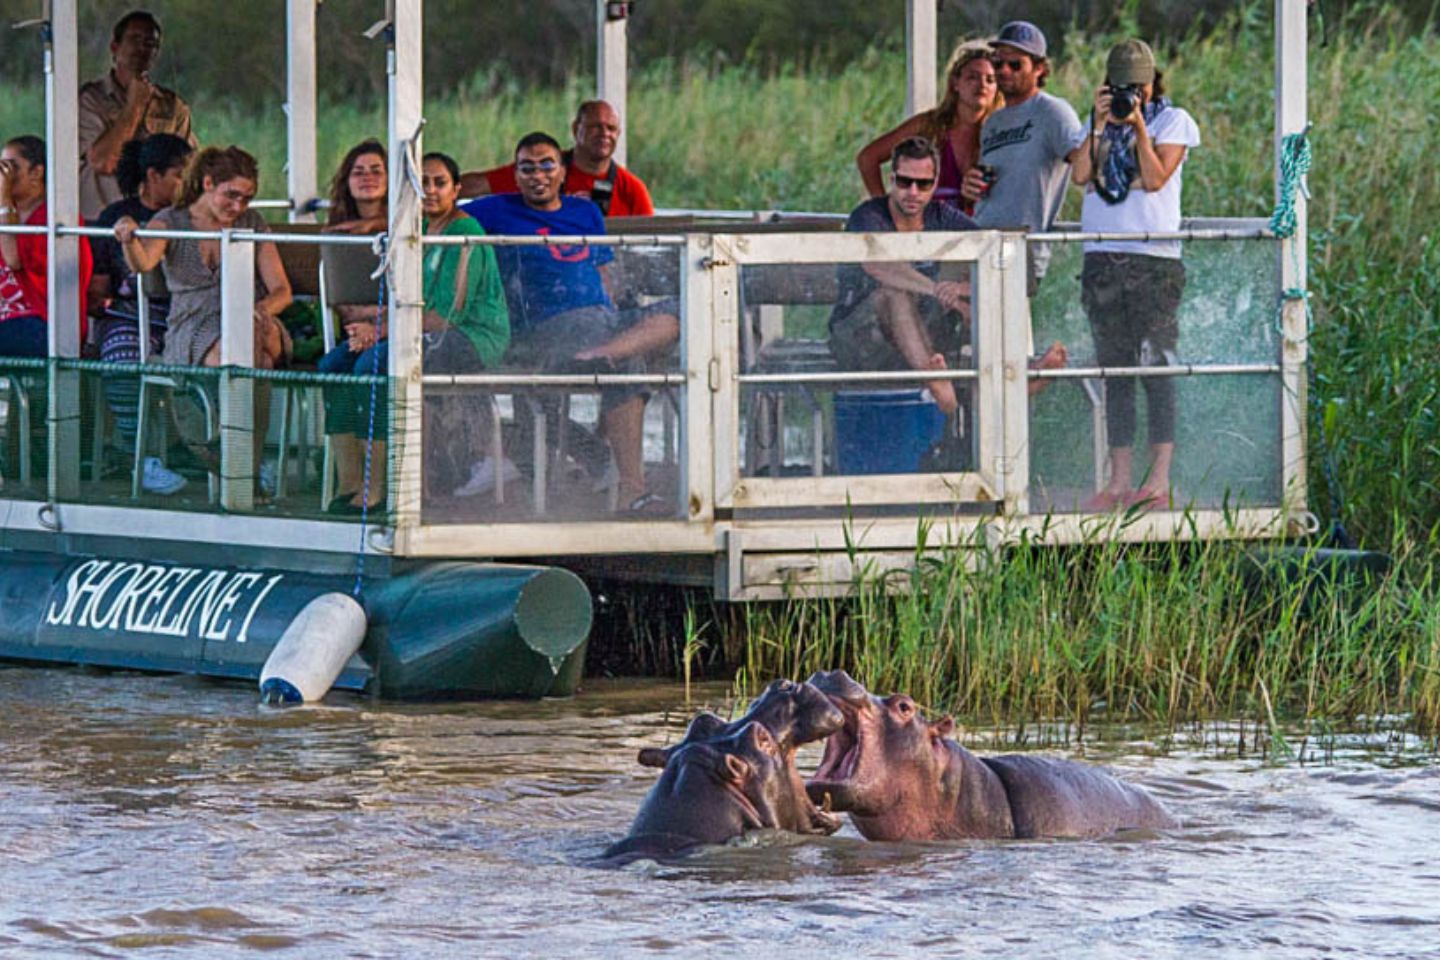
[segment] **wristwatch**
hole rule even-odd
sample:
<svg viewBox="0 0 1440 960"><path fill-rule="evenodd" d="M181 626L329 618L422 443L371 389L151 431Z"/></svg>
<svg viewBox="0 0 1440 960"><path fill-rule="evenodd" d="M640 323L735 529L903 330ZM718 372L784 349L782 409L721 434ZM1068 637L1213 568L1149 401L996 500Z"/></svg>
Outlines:
<svg viewBox="0 0 1440 960"><path fill-rule="evenodd" d="M14 214L18 215L19 211L17 207L6 205L4 206L0 206L0 216Z"/></svg>

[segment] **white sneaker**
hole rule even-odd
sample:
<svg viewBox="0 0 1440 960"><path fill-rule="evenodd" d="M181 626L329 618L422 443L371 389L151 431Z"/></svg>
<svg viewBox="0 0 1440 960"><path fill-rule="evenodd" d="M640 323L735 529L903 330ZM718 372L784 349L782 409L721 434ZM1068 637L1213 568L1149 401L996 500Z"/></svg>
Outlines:
<svg viewBox="0 0 1440 960"><path fill-rule="evenodd" d="M461 498L479 495L493 490L496 485L496 472L493 458L488 457L472 464L471 476L467 482L454 490L452 497ZM509 483L519 479L521 474L516 464L504 457L500 473L504 483Z"/></svg>
<svg viewBox="0 0 1440 960"><path fill-rule="evenodd" d="M183 489L188 482L183 476L167 468L157 456L144 458L142 473L142 489L146 492L164 496L172 495Z"/></svg>
<svg viewBox="0 0 1440 960"><path fill-rule="evenodd" d="M260 467L259 476L259 489L266 497L274 497L278 488L277 481L278 474L276 461L265 460Z"/></svg>

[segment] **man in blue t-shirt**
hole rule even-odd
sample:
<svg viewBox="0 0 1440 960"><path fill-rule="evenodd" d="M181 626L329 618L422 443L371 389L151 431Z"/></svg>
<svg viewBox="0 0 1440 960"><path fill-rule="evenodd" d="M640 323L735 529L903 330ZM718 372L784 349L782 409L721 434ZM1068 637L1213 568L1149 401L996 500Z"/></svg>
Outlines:
<svg viewBox="0 0 1440 960"><path fill-rule="evenodd" d="M830 348L843 370L944 370L958 361L962 337L960 327L969 323L969 281L949 276L954 268L936 263L877 262L841 265L837 270L839 295L830 319ZM888 194L865 201L851 213L844 228L849 232L965 231L977 228L972 220L953 206L933 201L940 156L932 141L918 136L901 141L891 154L892 179ZM957 411L958 403L952 380L935 380L926 384L939 408L947 414ZM968 266L958 265L960 271L968 275Z"/></svg>
<svg viewBox="0 0 1440 960"><path fill-rule="evenodd" d="M679 325L672 306L624 314L617 310L607 290L604 268L615 256L609 246L540 244L495 248L511 317L512 335L509 361L544 373L586 371L630 373L643 370L643 359L678 339ZM559 144L547 134L536 132L523 137L516 146L515 163L519 193L486 196L461 205L491 235L528 236L602 236L606 233L603 215L590 200L560 194L566 173ZM614 456L622 509L648 513L659 500L646 492L641 447L645 394L640 387L611 387L602 391L602 428Z"/></svg>

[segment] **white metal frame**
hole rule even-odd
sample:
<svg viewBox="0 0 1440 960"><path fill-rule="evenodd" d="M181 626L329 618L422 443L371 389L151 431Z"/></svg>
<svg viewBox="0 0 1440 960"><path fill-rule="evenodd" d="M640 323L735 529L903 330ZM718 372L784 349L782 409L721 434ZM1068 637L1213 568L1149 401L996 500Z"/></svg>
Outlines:
<svg viewBox="0 0 1440 960"><path fill-rule="evenodd" d="M715 235L712 261L716 284L725 291L739 290L741 269L747 266L857 262L909 262L937 260L975 264L973 335L977 369L949 371L950 379L976 382L977 469L973 473L800 477L742 477L739 435L741 385L797 381L794 375L761 376L740 371L738 326L740 305L734 293L714 304L717 321L713 348L720 365L716 395L716 504L723 508L736 509L894 504L939 503L1005 499L1018 506L1025 498L1024 448L1028 445L1028 413L1024 405L1026 378L1024 341L1005 332L1024 328L1017 313L1024 304L1023 237L990 231L955 234L927 233L855 234L851 233ZM918 383L937 378L929 372L818 374L813 379L840 386L901 379ZM1019 248L1019 299L1004 276L1015 271L1015 248Z"/></svg>

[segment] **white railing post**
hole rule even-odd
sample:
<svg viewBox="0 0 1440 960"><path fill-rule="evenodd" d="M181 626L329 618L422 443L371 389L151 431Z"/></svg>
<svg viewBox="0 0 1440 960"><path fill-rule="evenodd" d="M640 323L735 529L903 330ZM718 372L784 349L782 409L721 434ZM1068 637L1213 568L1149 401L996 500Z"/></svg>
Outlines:
<svg viewBox="0 0 1440 960"><path fill-rule="evenodd" d="M708 251L702 237L690 235L684 248L666 247L666 255L677 255L681 258L680 283L681 355L687 382L682 390L680 445L677 462L681 470L679 489L685 494L684 518L692 522L710 519L713 515L715 484L714 450L720 436L713 429L714 403L719 383L710 383L711 359L717 356L712 326L718 318L711 311L712 295L709 271L706 267Z"/></svg>
<svg viewBox="0 0 1440 960"><path fill-rule="evenodd" d="M232 374L233 368L254 368L255 244L247 240L237 240L232 230L222 230L220 239L222 312L221 317L220 361L222 368L220 379L221 505L225 510L244 511L252 509L256 473L254 432L265 429L265 424L256 421L254 405L256 382L252 377Z"/></svg>
<svg viewBox="0 0 1440 960"><path fill-rule="evenodd" d="M287 127L287 170L290 207L288 214L289 223L312 223L317 220L310 203L318 198L316 131L317 120L316 93L316 20L317 0L287 0L287 99L285 107Z"/></svg>
<svg viewBox="0 0 1440 960"><path fill-rule="evenodd" d="M630 118L627 109L628 77L628 39L627 26L630 7L628 0L596 0L597 20L597 97L610 103L621 119L621 133L614 152L614 160L622 165L627 163L627 132Z"/></svg>
<svg viewBox="0 0 1440 960"><path fill-rule="evenodd" d="M1027 242L1023 233L1001 233L993 259L1000 273L1002 312L1000 333L1002 341L1004 408L1003 444L993 465L997 487L1003 497L1007 517L1022 518L1029 513L1030 450L1029 357L1032 348L1030 304L1027 292Z"/></svg>
<svg viewBox="0 0 1440 960"><path fill-rule="evenodd" d="M420 133L423 117L421 0L389 0L390 42L387 51L389 98L390 229L388 286L389 305L389 383L378 388L391 390L390 424L376 424L376 440L388 439L389 482L388 489L395 527L397 552L404 552L407 535L420 523L422 488L422 336L423 298L420 202L411 183L408 156L421 156ZM371 470L387 470L387 463L375 461Z"/></svg>
<svg viewBox="0 0 1440 960"><path fill-rule="evenodd" d="M1305 301L1286 298L1282 307L1282 375L1284 400L1282 404L1282 469L1288 510L1295 512L1307 509L1306 434L1306 378L1308 323ZM1276 64L1275 166L1276 198L1280 198L1283 143L1285 136L1307 130L1307 0L1276 0L1275 60ZM1304 192L1297 190L1294 199L1296 229L1292 236L1279 242L1281 291L1305 290L1307 282L1307 212Z"/></svg>
<svg viewBox="0 0 1440 960"><path fill-rule="evenodd" d="M46 200L48 216L47 304L49 356L59 358L78 358L80 351L80 237L57 235L57 226L79 224L77 92L79 87L77 55L77 0L51 0L44 11L50 30L44 53L46 105ZM74 499L79 494L80 418L80 373L52 370L48 382L47 431L48 495L51 500Z"/></svg>
<svg viewBox="0 0 1440 960"><path fill-rule="evenodd" d="M905 112L907 117L931 108L936 104L937 44L937 19L936 0L906 0L906 30L907 76Z"/></svg>

